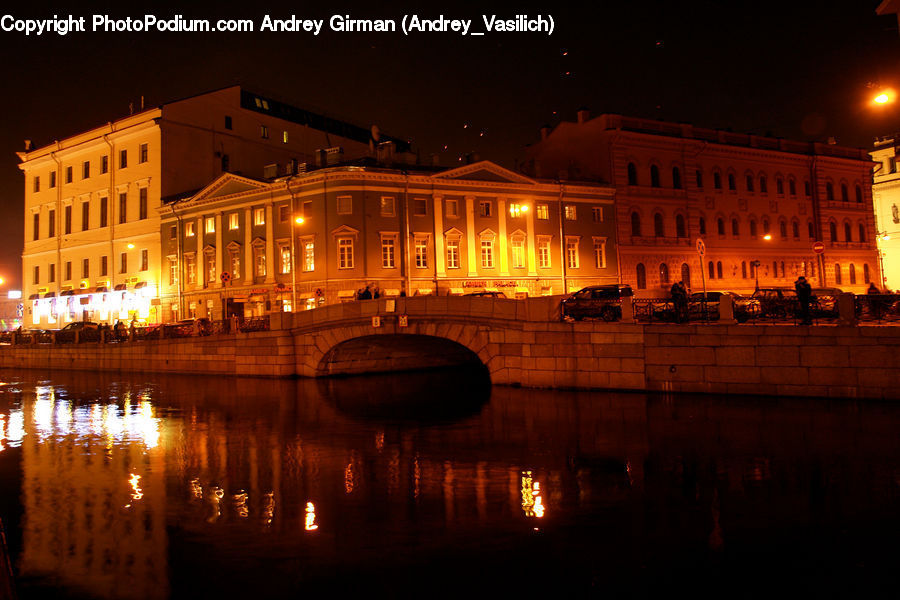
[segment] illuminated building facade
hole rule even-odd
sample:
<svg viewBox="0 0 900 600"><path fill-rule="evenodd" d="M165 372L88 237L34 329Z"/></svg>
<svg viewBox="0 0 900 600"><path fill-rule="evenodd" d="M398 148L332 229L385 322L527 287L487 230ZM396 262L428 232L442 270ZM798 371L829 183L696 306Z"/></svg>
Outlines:
<svg viewBox="0 0 900 600"><path fill-rule="evenodd" d="M705 277L707 289L748 293L759 287L792 287L798 275L805 275L815 288L836 287L846 291L863 292L871 281L880 285L881 277L875 242L875 224L872 207L872 164L865 151L831 144L807 143L702 128L680 124L609 115L590 119L587 111L579 111L577 122L562 122L552 132L545 127L541 140L530 148L525 170L539 177L594 179L611 184L616 190L616 211L622 281L633 286L639 296L658 296L668 291L673 282L681 280L694 291L700 290ZM702 260L696 249L696 239L703 238L706 249ZM824 253L815 254L814 243L823 242Z"/></svg>
<svg viewBox="0 0 900 600"><path fill-rule="evenodd" d="M897 156L900 139L895 135L876 139L875 150L870 154L875 163L873 193L878 245L884 277L884 285L890 289L900 289L900 175Z"/></svg>
<svg viewBox="0 0 900 600"><path fill-rule="evenodd" d="M307 163L327 164L340 156L363 157L374 150L369 129L354 126L263 97L234 86L155 107L42 147L18 153L25 178L25 242L23 254L23 291L26 302L25 327L60 327L74 319L113 322L119 319L155 322L160 318L158 294L162 263L159 242L160 208L166 200L195 192L221 173L240 173L258 178L283 176L277 166L297 172ZM405 149L405 142L395 141L399 149Z"/></svg>
<svg viewBox="0 0 900 600"><path fill-rule="evenodd" d="M272 311L311 308L319 304L355 300L359 289L376 285L384 295L457 294L479 291L499 291L510 297L557 294L587 285L617 282L612 188L590 184L542 182L483 161L444 171L387 168L367 161L367 165L330 167L266 182L226 173L195 195L161 209L161 242L166 263L161 290L165 320L180 314L215 317L260 315Z"/></svg>

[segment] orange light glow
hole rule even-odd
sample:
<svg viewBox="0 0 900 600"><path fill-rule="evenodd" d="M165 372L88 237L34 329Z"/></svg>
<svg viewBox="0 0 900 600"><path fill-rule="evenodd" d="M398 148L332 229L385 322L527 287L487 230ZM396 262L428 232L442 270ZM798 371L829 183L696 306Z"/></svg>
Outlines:
<svg viewBox="0 0 900 600"><path fill-rule="evenodd" d="M130 244L127 244L127 248L130 249L134 249L135 247L136 246L132 243L128 243Z"/></svg>
<svg viewBox="0 0 900 600"><path fill-rule="evenodd" d="M765 234L763 237L764 240L771 240L772 238L771 234Z"/></svg>
<svg viewBox="0 0 900 600"><path fill-rule="evenodd" d="M305 221L306 220L302 217L296 217L295 219L295 223L299 225L303 224Z"/></svg>
<svg viewBox="0 0 900 600"><path fill-rule="evenodd" d="M892 96L887 92L883 92L873 98L873 102L877 104L887 104L893 100Z"/></svg>
<svg viewBox="0 0 900 600"><path fill-rule="evenodd" d="M313 502L307 502L306 508L306 512L304 528L308 531L312 531L318 529L318 525L315 523L316 519L315 506Z"/></svg>

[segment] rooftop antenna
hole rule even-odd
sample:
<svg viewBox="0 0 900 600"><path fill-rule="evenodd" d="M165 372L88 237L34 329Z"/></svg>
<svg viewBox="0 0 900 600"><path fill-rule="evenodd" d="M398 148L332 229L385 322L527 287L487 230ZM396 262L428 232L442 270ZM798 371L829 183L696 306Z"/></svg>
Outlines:
<svg viewBox="0 0 900 600"><path fill-rule="evenodd" d="M140 107L142 112L144 109L144 97L145 96L141 95Z"/></svg>

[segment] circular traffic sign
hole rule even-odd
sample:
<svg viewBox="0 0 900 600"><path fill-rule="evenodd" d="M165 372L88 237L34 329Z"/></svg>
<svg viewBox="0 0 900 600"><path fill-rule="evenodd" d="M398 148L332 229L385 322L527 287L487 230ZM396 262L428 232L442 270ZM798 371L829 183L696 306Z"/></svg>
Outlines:
<svg viewBox="0 0 900 600"><path fill-rule="evenodd" d="M814 243L812 247L813 251L817 254L823 254L825 250L825 245L822 241L818 241Z"/></svg>
<svg viewBox="0 0 900 600"><path fill-rule="evenodd" d="M322 297L324 294L322 288L316 288L315 292L315 296L318 297Z"/></svg>
<svg viewBox="0 0 900 600"><path fill-rule="evenodd" d="M696 243L696 248L698 253L701 258L705 255L705 248L706 250L705 244L702 238L697 238Z"/></svg>
<svg viewBox="0 0 900 600"><path fill-rule="evenodd" d="M231 280L231 276L230 275L227 271L223 271L220 276L221 280L226 283Z"/></svg>

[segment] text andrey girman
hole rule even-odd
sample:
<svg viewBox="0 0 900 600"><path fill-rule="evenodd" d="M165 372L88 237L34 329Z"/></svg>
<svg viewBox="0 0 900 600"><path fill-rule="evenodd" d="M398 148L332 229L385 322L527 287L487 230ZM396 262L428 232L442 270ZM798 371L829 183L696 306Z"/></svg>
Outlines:
<svg viewBox="0 0 900 600"><path fill-rule="evenodd" d="M405 35L420 33L452 33L477 36L493 33L511 33L531 32L552 34L555 26L552 15L530 17L521 13L511 18L503 18L496 15L481 15L482 30L473 29L473 19L451 19L441 15L436 18L427 18L417 15L404 15L399 23L394 19L355 19L347 15L332 15L327 22L327 30L336 33L390 33L400 31ZM291 32L318 35L325 29L326 19L303 19L292 15L288 18L280 19L267 15L259 19L188 19L180 15L163 18L152 15L144 15L138 18L129 17L118 19L103 15L92 15L90 19L90 32L108 32ZM0 30L38 36L51 33L63 36L73 33L84 33L88 31L86 17L69 15L61 18L56 15L47 19L20 19L8 14L0 17Z"/></svg>

